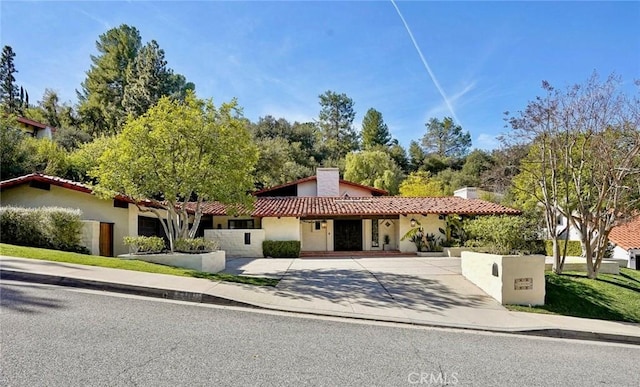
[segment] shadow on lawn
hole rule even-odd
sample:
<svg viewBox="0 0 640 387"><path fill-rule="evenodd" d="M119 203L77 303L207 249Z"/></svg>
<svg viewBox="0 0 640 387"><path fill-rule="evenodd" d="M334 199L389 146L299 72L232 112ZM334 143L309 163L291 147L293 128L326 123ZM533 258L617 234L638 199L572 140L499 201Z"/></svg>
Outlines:
<svg viewBox="0 0 640 387"><path fill-rule="evenodd" d="M595 288L590 284L585 276L569 274L555 275L557 274L548 274L546 277L546 290L545 305L537 308L551 312L569 316L632 322L640 322L636 319L622 313L612 307L617 301L608 296L601 290ZM610 281L603 281L617 286L621 286L621 284Z"/></svg>
<svg viewBox="0 0 640 387"><path fill-rule="evenodd" d="M357 270L333 269L293 270L288 272L277 287L279 296L301 300L322 300L338 303L345 301L367 307L382 308L401 307L418 311L437 313L455 307L477 307L494 302L490 297L476 294L462 294L455 291L436 279L423 278L410 275L401 275L383 272L372 272Z"/></svg>

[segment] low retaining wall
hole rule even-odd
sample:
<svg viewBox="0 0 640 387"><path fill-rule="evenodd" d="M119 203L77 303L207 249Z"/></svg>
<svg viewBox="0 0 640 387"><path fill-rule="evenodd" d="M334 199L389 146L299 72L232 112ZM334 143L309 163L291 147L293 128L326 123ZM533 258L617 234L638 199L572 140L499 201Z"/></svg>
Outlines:
<svg viewBox="0 0 640 387"><path fill-rule="evenodd" d="M226 265L226 260L225 251L221 250L202 254L187 254L181 253L159 254L142 254L138 255L132 254L118 255L119 258L140 260L142 261L183 268L191 269L204 272L212 273L216 273L225 269Z"/></svg>
<svg viewBox="0 0 640 387"><path fill-rule="evenodd" d="M263 258L262 243L265 239L265 231L262 229L204 229L204 239L217 241L220 245L220 249L225 251L228 257Z"/></svg>
<svg viewBox="0 0 640 387"><path fill-rule="evenodd" d="M502 304L543 305L545 294L545 257L541 255L517 256L505 256L464 251L463 250L461 260L462 275L468 279Z"/></svg>

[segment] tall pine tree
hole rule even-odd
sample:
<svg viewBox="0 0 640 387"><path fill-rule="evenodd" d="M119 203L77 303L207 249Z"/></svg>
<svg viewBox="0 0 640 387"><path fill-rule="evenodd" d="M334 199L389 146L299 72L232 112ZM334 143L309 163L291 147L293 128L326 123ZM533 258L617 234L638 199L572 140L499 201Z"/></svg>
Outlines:
<svg viewBox="0 0 640 387"><path fill-rule="evenodd" d="M370 108L365 115L362 122L362 147L364 150L368 150L380 147L385 147L391 144L392 139L387 125L385 124L381 113L374 108Z"/></svg>
<svg viewBox="0 0 640 387"><path fill-rule="evenodd" d="M16 80L14 74L18 72L15 67L14 62L15 54L11 46L6 45L3 48L0 60L0 103L2 104L3 110L7 113L18 113L21 104L19 97L19 87L15 84Z"/></svg>
<svg viewBox="0 0 640 387"><path fill-rule="evenodd" d="M322 152L324 155L325 164L336 165L338 161L344 158L347 153L358 149L358 135L352 126L355 116L353 100L343 93L339 94L332 91L327 91L319 96L321 109L319 116L318 124L320 129Z"/></svg>

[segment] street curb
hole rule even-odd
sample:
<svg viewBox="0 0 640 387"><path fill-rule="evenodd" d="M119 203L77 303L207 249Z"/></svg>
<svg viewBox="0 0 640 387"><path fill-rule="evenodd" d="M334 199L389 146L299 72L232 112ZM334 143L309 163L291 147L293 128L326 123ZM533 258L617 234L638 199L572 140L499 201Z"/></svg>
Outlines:
<svg viewBox="0 0 640 387"><path fill-rule="evenodd" d="M550 337L581 340L596 341L621 343L624 344L640 345L640 336L629 336L598 332L593 332L559 329L540 329L536 330L521 331L518 333L526 335L545 337Z"/></svg>
<svg viewBox="0 0 640 387"><path fill-rule="evenodd" d="M416 321L404 321L400 319L383 319L375 317L353 316L337 313L332 314L309 311L291 310L283 309L270 306L261 306L212 295L194 292L189 292L107 282L29 272L0 269L0 280L11 280L25 282L30 282L119 293L172 300L265 310L280 311L303 315L344 318L355 320L388 323L394 323L415 326L438 328L447 328L459 330L545 337L615 343L640 345L640 336L630 336L606 333L582 331L555 328L551 329L504 330L486 328L427 323Z"/></svg>
<svg viewBox="0 0 640 387"><path fill-rule="evenodd" d="M106 282L68 277L2 269L0 269L0 279L5 280L12 280L24 282L33 282L45 284L112 292L141 296L199 303L203 303L250 308L261 308L254 305L225 298L196 292L189 292L132 285Z"/></svg>

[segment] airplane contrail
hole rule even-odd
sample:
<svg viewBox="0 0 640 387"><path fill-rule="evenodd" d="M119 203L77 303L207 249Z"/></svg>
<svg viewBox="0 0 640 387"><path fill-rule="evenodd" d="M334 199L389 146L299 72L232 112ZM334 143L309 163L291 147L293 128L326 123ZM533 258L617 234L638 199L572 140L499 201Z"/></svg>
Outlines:
<svg viewBox="0 0 640 387"><path fill-rule="evenodd" d="M415 39L407 23L395 2L395 0L390 0L392 4L396 10L407 31L414 46L418 53L420 58L430 77L432 81L442 97L447 107L451 113L456 123L460 125L460 120L458 119L456 114L446 94L440 85L435 75L429 65Z"/></svg>

